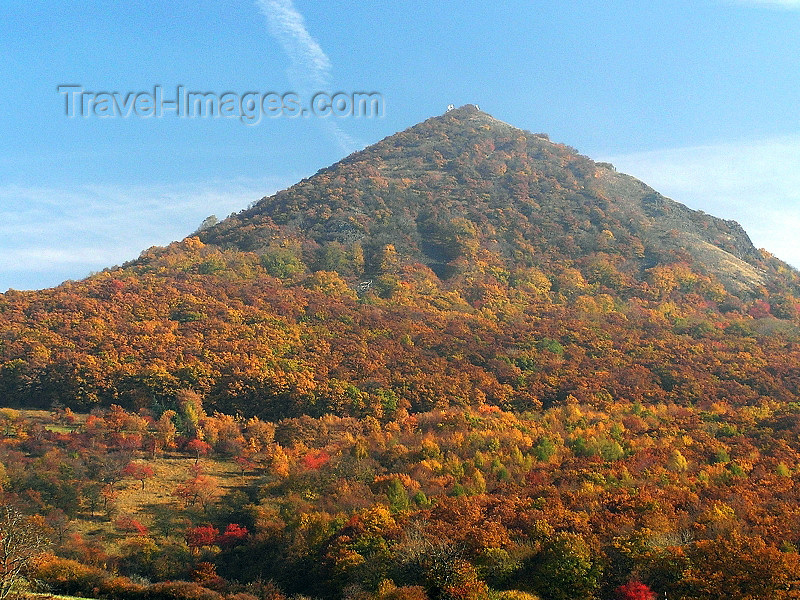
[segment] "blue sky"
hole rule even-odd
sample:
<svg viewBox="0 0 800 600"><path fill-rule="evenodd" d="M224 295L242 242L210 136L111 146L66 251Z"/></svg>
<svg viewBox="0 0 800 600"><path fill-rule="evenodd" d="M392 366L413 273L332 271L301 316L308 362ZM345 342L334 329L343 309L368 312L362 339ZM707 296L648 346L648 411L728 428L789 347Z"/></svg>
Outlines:
<svg viewBox="0 0 800 600"><path fill-rule="evenodd" d="M4 0L0 8L0 140L0 290L51 286L136 257L142 249L185 237L210 213L221 218L340 159L348 153L441 112L450 104L476 103L499 119L571 145L593 158L611 162L680 202L744 224L755 244L800 267L800 105L800 0L595 1L591 0L476 2L315 2L303 0L174 0L168 3L139 0L82 3L36 0ZM176 95L176 88L213 93L294 92L305 104L314 92L381 92L385 101L383 118L280 117L249 125L236 118L120 117L67 117L59 85L80 85L85 92L147 93L160 84L167 99Z"/></svg>

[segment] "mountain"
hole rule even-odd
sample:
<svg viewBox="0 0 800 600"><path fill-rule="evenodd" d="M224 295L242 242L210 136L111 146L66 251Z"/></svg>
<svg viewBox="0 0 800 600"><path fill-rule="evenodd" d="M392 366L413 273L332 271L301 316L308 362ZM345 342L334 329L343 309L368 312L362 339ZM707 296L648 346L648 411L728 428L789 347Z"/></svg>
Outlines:
<svg viewBox="0 0 800 600"><path fill-rule="evenodd" d="M393 244L403 262L425 264L445 278L452 274L459 259L471 260L469 245L485 259L511 266L543 264L552 260L583 260L603 252L620 256L623 270L637 278L649 267L681 260L706 273L712 274L732 292L750 293L766 283L771 269L738 223L718 219L669 200L636 179L617 173L612 165L595 163L568 147L550 142L545 135L524 132L467 105L387 138L287 190L269 198L201 235L203 241L244 250L264 250L277 238L273 226L281 227L279 237L289 231L298 231L324 248L333 243L349 248L357 244L366 249L366 277L378 273L376 253L386 244Z"/></svg>
<svg viewBox="0 0 800 600"><path fill-rule="evenodd" d="M798 273L764 251L757 251L740 225L686 208L606 164L593 162L571 148L515 128L467 105L393 135L207 229L165 248L152 248L130 263L47 291L6 293L0 300L0 391L8 404L46 406L56 402L84 408L115 403L128 407L170 407L181 390L198 392L209 408L270 418L323 413L387 416L399 411L485 403L522 411L574 399L591 403L607 397L685 403L722 399L749 404L767 396L796 400L797 361Z"/></svg>
<svg viewBox="0 0 800 600"><path fill-rule="evenodd" d="M109 600L576 600L651 598L789 600L800 587L800 277L794 269L754 246L738 224L694 211L542 134L527 134L466 105L396 134L210 227L164 247L148 249L135 261L47 290L0 295L0 532L49 532L53 551L28 562L31 589Z"/></svg>

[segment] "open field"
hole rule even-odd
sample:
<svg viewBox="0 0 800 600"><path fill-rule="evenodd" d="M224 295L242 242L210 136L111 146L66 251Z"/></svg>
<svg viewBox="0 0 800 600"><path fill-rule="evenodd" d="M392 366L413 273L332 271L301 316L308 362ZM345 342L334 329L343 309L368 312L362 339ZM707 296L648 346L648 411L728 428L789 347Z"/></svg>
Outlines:
<svg viewBox="0 0 800 600"><path fill-rule="evenodd" d="M183 530L190 519L202 523L207 512L199 503L185 511L180 510L186 504L173 492L183 483L191 479L199 472L211 478L215 488L210 492L206 505L210 506L229 492L251 486L259 478L251 474L242 476L239 467L231 461L205 459L201 458L196 462L194 458L175 452L153 459L137 459L136 462L145 463L154 470L154 475L145 480L144 489L139 480L125 479L116 484L117 495L114 500L114 507L110 515L100 510L93 516L83 513L73 522L71 531L107 544L112 548L118 543L131 536L129 532L120 531L115 525L119 518L128 517L136 520L150 530L156 530L162 535L173 535Z"/></svg>

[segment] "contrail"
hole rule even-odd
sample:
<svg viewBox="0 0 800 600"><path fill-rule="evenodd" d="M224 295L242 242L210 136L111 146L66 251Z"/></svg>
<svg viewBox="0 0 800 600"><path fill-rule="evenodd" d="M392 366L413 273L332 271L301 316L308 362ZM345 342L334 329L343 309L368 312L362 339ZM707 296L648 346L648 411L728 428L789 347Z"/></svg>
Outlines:
<svg viewBox="0 0 800 600"><path fill-rule="evenodd" d="M306 28L304 18L295 8L292 0L256 0L262 12L267 18L270 34L277 40L290 60L289 74L291 78L301 84L308 84L312 86L324 86L330 83L331 62L318 43L310 34Z"/></svg>
<svg viewBox="0 0 800 600"><path fill-rule="evenodd" d="M267 19L269 32L278 42L289 58L290 65L287 71L290 81L305 95L330 87L332 64L320 45L307 30L303 16L297 11L292 0L257 0L257 4ZM363 146L351 137L334 122L325 119L324 127L332 136L342 151L350 153Z"/></svg>

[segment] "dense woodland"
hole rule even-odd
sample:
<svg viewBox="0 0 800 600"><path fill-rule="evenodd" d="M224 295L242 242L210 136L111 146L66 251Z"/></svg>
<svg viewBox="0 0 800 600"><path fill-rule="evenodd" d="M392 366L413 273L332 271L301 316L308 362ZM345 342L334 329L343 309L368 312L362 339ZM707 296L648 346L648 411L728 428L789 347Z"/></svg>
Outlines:
<svg viewBox="0 0 800 600"><path fill-rule="evenodd" d="M753 246L737 224L692 211L540 134L523 133L468 106L395 135L181 242L145 251L137 261L53 289L0 295L0 404L0 480L6 504L25 514L53 543L26 573L32 589L124 600L276 600L289 597L407 600L553 600L679 598L800 599L800 393L800 275L789 266Z"/></svg>

